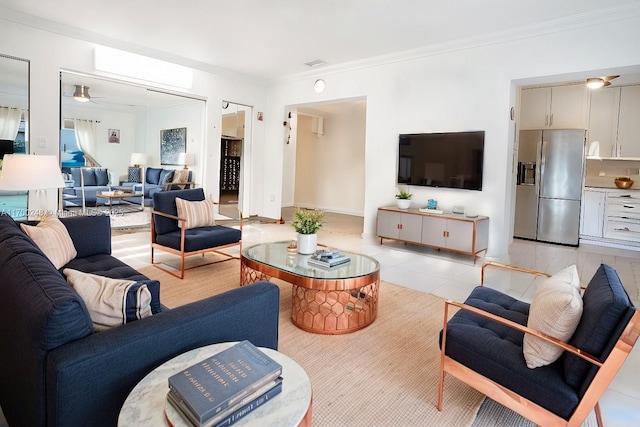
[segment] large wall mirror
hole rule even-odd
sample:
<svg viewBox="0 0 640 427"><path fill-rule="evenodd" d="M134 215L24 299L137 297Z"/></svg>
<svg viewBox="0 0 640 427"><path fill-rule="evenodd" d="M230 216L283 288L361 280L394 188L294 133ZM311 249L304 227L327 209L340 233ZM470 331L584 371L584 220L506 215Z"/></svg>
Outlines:
<svg viewBox="0 0 640 427"><path fill-rule="evenodd" d="M193 185L202 185L203 179L205 100L160 91L119 81L69 72L61 72L61 109L62 113L60 147L61 165L67 179L68 187L78 187L80 183L74 182L73 168L86 167L99 167L108 169L109 185L113 187L125 183L145 181L146 193L152 186L147 186L151 171L155 169L180 170L187 168ZM65 196L65 208L74 208L78 201ZM151 205L150 197L145 197L146 206ZM70 194L73 190L65 189L65 193Z"/></svg>
<svg viewBox="0 0 640 427"><path fill-rule="evenodd" d="M0 167L5 154L26 154L29 150L29 68L30 64L28 60L0 54ZM26 191L0 191L0 211L9 213L14 218L26 218L28 196Z"/></svg>

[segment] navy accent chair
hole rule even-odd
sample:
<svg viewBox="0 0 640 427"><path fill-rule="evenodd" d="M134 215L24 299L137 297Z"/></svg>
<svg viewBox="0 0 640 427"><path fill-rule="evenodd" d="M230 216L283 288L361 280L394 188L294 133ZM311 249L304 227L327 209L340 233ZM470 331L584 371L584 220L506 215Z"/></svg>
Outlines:
<svg viewBox="0 0 640 427"><path fill-rule="evenodd" d="M440 335L441 365L437 410L442 410L444 372L449 373L499 403L542 426L580 426L594 408L599 426L603 425L598 401L613 379L633 347L640 333L640 314L634 307L613 268L602 263L583 293L583 312L576 331L568 342L563 342L526 327L530 305L491 288L483 287L485 268L491 266L544 276L549 274L490 262L483 264L481 286L475 288L464 303L446 301L444 312L444 326ZM564 352L558 360L549 365L531 369L527 368L523 353L523 338L525 333L530 333L562 348ZM450 308L459 309L449 321L448 312Z"/></svg>
<svg viewBox="0 0 640 427"><path fill-rule="evenodd" d="M209 226L189 229L185 227L186 219L178 217L175 201L176 197L190 201L200 201L205 200L204 190L200 188L192 189L161 191L153 194L153 204L151 224L151 263L157 267L183 280L185 270L237 258L220 251L219 250L236 245L241 245L242 223L242 217L240 213L240 229L219 225ZM161 263L155 262L154 249L158 249L176 255L180 257L180 270L179 274L168 268L161 267ZM185 268L185 257L200 254L204 255L209 252L218 253L225 258Z"/></svg>

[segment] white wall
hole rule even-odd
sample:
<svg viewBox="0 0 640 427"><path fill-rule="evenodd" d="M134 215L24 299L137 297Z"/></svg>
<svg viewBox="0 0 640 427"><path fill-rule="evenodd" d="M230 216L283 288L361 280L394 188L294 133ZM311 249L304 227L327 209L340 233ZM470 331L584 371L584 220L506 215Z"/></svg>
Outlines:
<svg viewBox="0 0 640 427"><path fill-rule="evenodd" d="M59 79L60 71L64 70L114 78L97 71L93 68L93 43L19 24L0 17L0 53L30 60L30 134L31 149L39 154L58 154L60 121ZM204 137L201 164L204 179L198 183L206 189L211 188L217 193L219 174L221 107L222 99L254 107L254 111L265 111L265 86L263 82L239 75L216 74L194 69L194 85L189 91L158 85L161 90L191 94L208 100L204 121ZM250 143L252 147L246 151L249 155L258 157L245 159L256 174L250 175L251 182L245 183L246 199L251 201L250 205L244 208L246 214L261 214L264 189L262 177L265 168L260 157L265 148L263 122L256 121L254 116ZM54 210L56 205L54 192L50 192L49 207Z"/></svg>
<svg viewBox="0 0 640 427"><path fill-rule="evenodd" d="M435 198L444 209L451 209L455 205L471 206L475 212L490 216L489 256L504 256L512 238L513 174L512 165L515 122L509 120L509 108L516 105L515 82L550 79L555 75L573 73L582 79L593 71L640 64L640 50L636 47L640 36L640 17L628 16L620 21L589 25L583 28L555 32L535 37L528 35L519 40L433 53L406 60L393 60L386 64L325 73L320 69L315 73L275 82L268 88L268 112L285 112L286 106L356 97L367 97L366 128L364 234L375 234L376 208L394 203L396 189L397 138L399 133L475 130L485 130L485 166L482 192L458 190L411 187L415 205L424 205L429 198ZM265 178L265 215L274 215L280 208L279 189L281 185L284 129L281 123L270 123L266 130L267 160L273 173ZM317 77L326 80L326 91L321 94L314 93L312 87Z"/></svg>

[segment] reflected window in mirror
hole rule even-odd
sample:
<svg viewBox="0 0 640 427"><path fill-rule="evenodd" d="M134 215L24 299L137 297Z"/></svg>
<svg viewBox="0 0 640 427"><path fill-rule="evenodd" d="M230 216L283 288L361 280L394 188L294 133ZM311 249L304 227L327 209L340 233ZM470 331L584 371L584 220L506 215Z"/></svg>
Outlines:
<svg viewBox="0 0 640 427"><path fill-rule="evenodd" d="M0 171L2 166L2 160L6 154L27 154L29 150L29 61L24 59L0 54ZM15 219L23 219L27 217L28 191L6 191L0 189L0 212L6 212Z"/></svg>

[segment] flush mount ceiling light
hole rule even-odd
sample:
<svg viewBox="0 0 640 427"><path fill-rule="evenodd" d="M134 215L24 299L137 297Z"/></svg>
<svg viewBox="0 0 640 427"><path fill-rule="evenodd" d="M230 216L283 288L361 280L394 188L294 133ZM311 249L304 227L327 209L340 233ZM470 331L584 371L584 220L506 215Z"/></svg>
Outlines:
<svg viewBox="0 0 640 427"><path fill-rule="evenodd" d="M597 89L603 87L605 87L611 85L610 80L612 80L619 77L619 75L611 75L613 76L608 76L593 78L588 78L586 81L586 85L591 89Z"/></svg>
<svg viewBox="0 0 640 427"><path fill-rule="evenodd" d="M321 93L325 90L326 84L324 80L320 79L319 79L317 80L316 80L313 87L314 87L314 91L317 93Z"/></svg>
<svg viewBox="0 0 640 427"><path fill-rule="evenodd" d="M87 86L79 85L75 85L75 93L74 91L73 97L76 101L81 102L89 102L91 98L89 94L89 87Z"/></svg>

